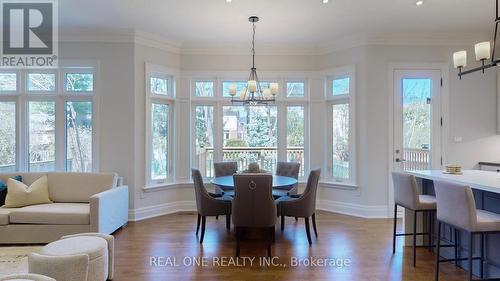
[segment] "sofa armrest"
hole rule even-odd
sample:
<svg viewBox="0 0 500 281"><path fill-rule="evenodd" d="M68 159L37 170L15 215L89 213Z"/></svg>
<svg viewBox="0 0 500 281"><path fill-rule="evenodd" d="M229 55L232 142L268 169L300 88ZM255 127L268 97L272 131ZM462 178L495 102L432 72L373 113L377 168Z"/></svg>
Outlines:
<svg viewBox="0 0 500 281"><path fill-rule="evenodd" d="M128 186L119 186L94 195L90 197L90 232L96 232L110 234L127 223L128 221L128 213L129 199Z"/></svg>

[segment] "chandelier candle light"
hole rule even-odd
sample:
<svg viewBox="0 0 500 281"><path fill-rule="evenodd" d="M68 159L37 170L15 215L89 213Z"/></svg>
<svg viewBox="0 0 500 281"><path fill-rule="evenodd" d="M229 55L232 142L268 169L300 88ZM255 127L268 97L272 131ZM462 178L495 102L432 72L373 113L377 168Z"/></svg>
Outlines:
<svg viewBox="0 0 500 281"><path fill-rule="evenodd" d="M497 38L498 28L500 22L499 11L499 0L496 0L496 7L495 30L493 44L493 48L491 51L491 45L489 41L479 43L475 44L475 56L477 61L481 61L481 66L465 71L462 70L467 66L467 51L464 50L456 52L453 55L454 67L458 69L459 72L458 75L461 79L463 75L469 74L474 72L481 71L484 73L485 69L500 65L500 59L495 59L495 51ZM490 63L486 63L486 61L491 59Z"/></svg>
<svg viewBox="0 0 500 281"><path fill-rule="evenodd" d="M257 71L255 65L255 37L256 23L260 19L256 16L251 16L248 21L252 23L253 28L252 45L252 66L246 88L241 90L239 94L239 99L234 97L237 95L237 86L233 84L229 86L229 93L231 97L231 103L241 103L245 105L249 105L253 106L258 105L267 105L270 103L275 103L277 95L279 91L278 83L269 83L269 88L262 89L261 84L258 78Z"/></svg>

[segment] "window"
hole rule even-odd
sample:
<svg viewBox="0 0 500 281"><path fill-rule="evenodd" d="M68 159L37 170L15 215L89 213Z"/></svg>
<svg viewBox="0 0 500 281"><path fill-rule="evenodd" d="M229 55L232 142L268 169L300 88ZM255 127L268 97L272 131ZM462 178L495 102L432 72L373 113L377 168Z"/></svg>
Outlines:
<svg viewBox="0 0 500 281"><path fill-rule="evenodd" d="M165 183L173 179L172 175L173 171L173 149L172 145L173 135L173 117L175 80L173 76L169 73L170 71L158 66L146 64L146 79L149 83L147 86L148 91L146 94L146 133L146 185L157 185Z"/></svg>
<svg viewBox="0 0 500 281"><path fill-rule="evenodd" d="M66 102L66 170L73 172L92 172L92 137L93 133L92 116L92 102L86 101L82 102L78 101Z"/></svg>
<svg viewBox="0 0 500 281"><path fill-rule="evenodd" d="M330 77L328 90L330 94L327 97L327 102L328 114L330 119L329 132L330 137L328 143L330 148L328 169L330 177L336 181L354 183L355 179L354 170L354 147L353 143L354 127L353 117L354 99L353 85L354 69L351 67L345 68L337 69L332 77Z"/></svg>
<svg viewBox="0 0 500 281"><path fill-rule="evenodd" d="M0 92L15 91L17 90L17 77L16 73L0 73Z"/></svg>
<svg viewBox="0 0 500 281"><path fill-rule="evenodd" d="M0 90L8 91L8 95L0 95L0 172L11 171L21 171L40 172L57 171L90 172L96 170L96 165L93 161L95 148L93 144L94 136L93 124L95 115L93 106L95 97L94 86L94 68L66 68L32 71L22 70L0 73ZM57 77L65 77L63 87L58 86ZM82 92L77 95L70 94L69 91Z"/></svg>
<svg viewBox="0 0 500 281"><path fill-rule="evenodd" d="M287 97L293 98L304 97L305 95L305 83L303 82L288 82L286 83Z"/></svg>
<svg viewBox="0 0 500 281"><path fill-rule="evenodd" d="M27 76L27 91L38 91L40 92L55 91L56 87L55 85L56 83L56 75L53 73L28 73Z"/></svg>
<svg viewBox="0 0 500 281"><path fill-rule="evenodd" d="M305 131L304 129L305 123L304 106L287 106L287 140L286 161L293 162L297 162L301 163L301 168L299 176L304 176L304 164L305 166L304 151Z"/></svg>
<svg viewBox="0 0 500 281"><path fill-rule="evenodd" d="M65 89L69 92L92 92L94 89L94 83L93 74L91 73L66 73L65 85L66 85Z"/></svg>
<svg viewBox="0 0 500 281"><path fill-rule="evenodd" d="M277 155L277 140L278 136L277 127L277 110L276 106L224 106L223 109L223 158L224 161L238 161L238 170L245 170L249 163L256 162L260 165L261 169L269 171L274 171L276 167Z"/></svg>
<svg viewBox="0 0 500 281"><path fill-rule="evenodd" d="M0 169L0 173L8 172L12 172L16 171L16 102L6 101L8 102L0 102Z"/></svg>
<svg viewBox="0 0 500 281"><path fill-rule="evenodd" d="M198 97L213 97L214 95L214 82L208 81L199 81L195 82L195 95Z"/></svg>
<svg viewBox="0 0 500 281"><path fill-rule="evenodd" d="M195 109L195 157L195 162L203 177L213 177L214 175L213 161L214 157L214 106L196 106ZM224 136L228 138L228 135Z"/></svg>

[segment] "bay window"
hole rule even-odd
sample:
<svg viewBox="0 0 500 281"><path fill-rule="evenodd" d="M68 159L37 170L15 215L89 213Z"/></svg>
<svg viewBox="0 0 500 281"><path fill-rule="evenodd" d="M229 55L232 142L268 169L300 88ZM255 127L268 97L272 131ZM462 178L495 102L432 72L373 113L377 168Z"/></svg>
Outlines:
<svg viewBox="0 0 500 281"><path fill-rule="evenodd" d="M44 172L56 171L89 172L97 170L97 166L94 160L95 151L93 122L96 115L93 105L96 97L94 86L94 68L90 67L76 68L66 68L43 70L6 70L0 73L0 130L0 172L17 171ZM62 79L63 83L57 84Z"/></svg>

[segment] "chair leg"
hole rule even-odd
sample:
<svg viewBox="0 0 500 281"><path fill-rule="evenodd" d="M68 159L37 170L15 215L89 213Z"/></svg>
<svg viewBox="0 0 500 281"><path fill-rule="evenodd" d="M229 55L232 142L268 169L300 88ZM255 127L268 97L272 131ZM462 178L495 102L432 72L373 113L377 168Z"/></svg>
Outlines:
<svg viewBox="0 0 500 281"><path fill-rule="evenodd" d="M271 257L271 249L272 239L274 238L272 238L274 231L274 227L273 227L268 229L268 238L267 253L268 257Z"/></svg>
<svg viewBox="0 0 500 281"><path fill-rule="evenodd" d="M432 228L431 217L432 212L428 211L427 214L426 223L427 227L426 230L428 233L427 241L427 245L429 245L428 250L430 253L432 246L431 248L432 243L431 245Z"/></svg>
<svg viewBox="0 0 500 281"><path fill-rule="evenodd" d="M439 280L439 276L440 254L440 243L441 227L441 223L442 222L438 221L437 229L436 244L436 257L435 262L436 260L435 273L435 281L437 281Z"/></svg>
<svg viewBox="0 0 500 281"><path fill-rule="evenodd" d="M454 244L455 260L455 266L457 267L459 266L458 255L458 240L459 238L458 229L455 228L454 231Z"/></svg>
<svg viewBox="0 0 500 281"><path fill-rule="evenodd" d="M417 224L417 213L418 212L414 211L413 232L413 267L416 267L416 242Z"/></svg>
<svg viewBox="0 0 500 281"><path fill-rule="evenodd" d="M298 221L298 217L295 217L295 221Z"/></svg>
<svg viewBox="0 0 500 281"><path fill-rule="evenodd" d="M202 216L202 223L200 243L201 245L203 242L203 241L205 233L206 220L206 216Z"/></svg>
<svg viewBox="0 0 500 281"><path fill-rule="evenodd" d="M274 244L276 240L275 239L275 227L274 226L272 227L271 228L272 241Z"/></svg>
<svg viewBox="0 0 500 281"><path fill-rule="evenodd" d="M480 257L481 255L480 262L480 278L483 279L484 279L484 267L483 269L484 262L483 264L484 258L484 246L485 234L481 233L480 246Z"/></svg>
<svg viewBox="0 0 500 281"><path fill-rule="evenodd" d="M235 227L236 237L236 257L239 257L240 255L240 229L239 227Z"/></svg>
<svg viewBox="0 0 500 281"><path fill-rule="evenodd" d="M218 216L216 216L216 220L218 220Z"/></svg>
<svg viewBox="0 0 500 281"><path fill-rule="evenodd" d="M198 235L200 226L201 218L201 216L198 212L197 218L197 222L196 235Z"/></svg>
<svg viewBox="0 0 500 281"><path fill-rule="evenodd" d="M395 254L396 241L396 237L397 219L397 204L395 204L394 209L393 229L393 254Z"/></svg>
<svg viewBox="0 0 500 281"><path fill-rule="evenodd" d="M309 217L305 217L305 224L306 232L309 244L311 245L312 243L310 232L309 219Z"/></svg>
<svg viewBox="0 0 500 281"><path fill-rule="evenodd" d="M468 276L467 280L472 281L473 266L472 265L472 256L474 248L473 241L473 233L469 233L469 243L468 260Z"/></svg>
<svg viewBox="0 0 500 281"><path fill-rule="evenodd" d="M229 214L227 215L226 216L226 229L229 230L230 230L231 219L231 215Z"/></svg>
<svg viewBox="0 0 500 281"><path fill-rule="evenodd" d="M316 239L318 237L317 230L316 222L315 217L315 213L313 213L312 218L312 222L313 228L315 235Z"/></svg>
<svg viewBox="0 0 500 281"><path fill-rule="evenodd" d="M285 218L286 217L282 215L281 218L281 230L283 233L284 230Z"/></svg>

